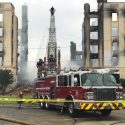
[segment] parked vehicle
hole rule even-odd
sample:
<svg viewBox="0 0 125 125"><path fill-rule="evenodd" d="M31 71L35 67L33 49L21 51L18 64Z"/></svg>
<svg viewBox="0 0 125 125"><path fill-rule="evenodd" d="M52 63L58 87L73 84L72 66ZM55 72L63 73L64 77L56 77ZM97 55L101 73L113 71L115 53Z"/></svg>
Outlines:
<svg viewBox="0 0 125 125"><path fill-rule="evenodd" d="M125 107L122 102L123 96L123 88L117 83L115 78L112 74L106 73L97 73L89 71L76 71L78 72L61 73L63 74L53 75L47 76L36 82L35 87L35 97L39 99L47 99L48 101L44 102L40 102L40 107L48 109L52 107L50 106L56 106L66 108L71 116L73 116L77 115L77 110L94 111L100 111L104 116L108 116L111 112L113 110L117 110L121 109ZM48 100L55 100L55 102L50 101Z"/></svg>

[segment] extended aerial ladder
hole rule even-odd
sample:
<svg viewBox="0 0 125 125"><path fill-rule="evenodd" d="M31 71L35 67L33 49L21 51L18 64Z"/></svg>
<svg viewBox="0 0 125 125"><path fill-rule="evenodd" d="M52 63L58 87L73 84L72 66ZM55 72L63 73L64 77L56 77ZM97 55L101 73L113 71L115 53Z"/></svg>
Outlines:
<svg viewBox="0 0 125 125"><path fill-rule="evenodd" d="M37 64L38 72L38 78L44 77L43 76L42 74L44 74L44 76L48 75L53 74L57 74L59 73L61 69L60 54L60 50L59 48L57 52L57 48L56 35L55 19L55 15L54 17L55 10L53 6L50 10L51 16L50 21L49 34L49 38L47 48L47 59L45 56L44 59L43 63L41 63L37 62L38 66Z"/></svg>

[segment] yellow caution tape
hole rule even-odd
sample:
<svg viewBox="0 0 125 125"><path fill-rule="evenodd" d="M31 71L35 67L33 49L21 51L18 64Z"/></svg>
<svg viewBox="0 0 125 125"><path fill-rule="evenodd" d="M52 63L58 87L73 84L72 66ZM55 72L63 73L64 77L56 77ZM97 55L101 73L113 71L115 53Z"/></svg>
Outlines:
<svg viewBox="0 0 125 125"><path fill-rule="evenodd" d="M22 98L24 99L14 98L0 98L0 102L11 102L9 101L13 102L11 101L16 102L31 103L41 102L56 103L67 103L65 102L69 103L73 102L74 103L79 103L80 105L80 109L83 110L103 110L107 109L116 110L125 109L125 101L121 100L117 101L95 101L89 100L91 101L85 100L71 100L59 99L53 100L55 99L28 99Z"/></svg>
<svg viewBox="0 0 125 125"><path fill-rule="evenodd" d="M123 103L124 107L125 105L125 101L121 100L113 101L100 101L86 100L72 100L58 99L32 99L28 98L30 99L26 98L27 99L23 98L24 99L16 98L0 98L0 102L3 101L22 101L26 102L24 101L29 102L27 101L32 102L73 102L86 103Z"/></svg>

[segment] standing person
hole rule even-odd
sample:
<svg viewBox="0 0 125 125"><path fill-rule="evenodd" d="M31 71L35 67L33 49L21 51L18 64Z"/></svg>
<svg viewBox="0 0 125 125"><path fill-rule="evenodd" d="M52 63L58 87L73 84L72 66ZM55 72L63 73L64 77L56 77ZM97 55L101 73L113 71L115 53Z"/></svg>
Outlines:
<svg viewBox="0 0 125 125"><path fill-rule="evenodd" d="M22 90L19 94L19 99L23 99L23 93ZM21 104L22 106L23 101L19 101L18 104L19 102L19 109L21 109Z"/></svg>
<svg viewBox="0 0 125 125"><path fill-rule="evenodd" d="M41 59L40 58L38 62L37 63L38 72L37 70L38 73L38 78L42 78L42 73L44 69L44 61Z"/></svg>

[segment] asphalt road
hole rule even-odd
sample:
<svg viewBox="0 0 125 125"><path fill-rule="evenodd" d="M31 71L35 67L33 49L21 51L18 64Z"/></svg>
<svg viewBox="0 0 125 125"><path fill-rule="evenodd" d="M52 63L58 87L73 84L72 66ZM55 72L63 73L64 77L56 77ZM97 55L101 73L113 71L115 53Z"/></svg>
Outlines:
<svg viewBox="0 0 125 125"><path fill-rule="evenodd" d="M74 118L70 117L67 112L62 113L58 110L45 110L38 108L40 107L35 107L23 106L23 108L19 110L17 105L13 106L7 106L1 105L0 108L0 116L2 119L0 119L0 125L17 125L21 124L26 125L125 125L125 114L125 110L115 111L112 112L110 116L106 117L102 117L99 113L89 112L83 112L78 114L78 117ZM10 121L6 121L6 118L7 119L12 120ZM5 121L3 120L4 119L5 119ZM124 123L122 123L123 121Z"/></svg>

